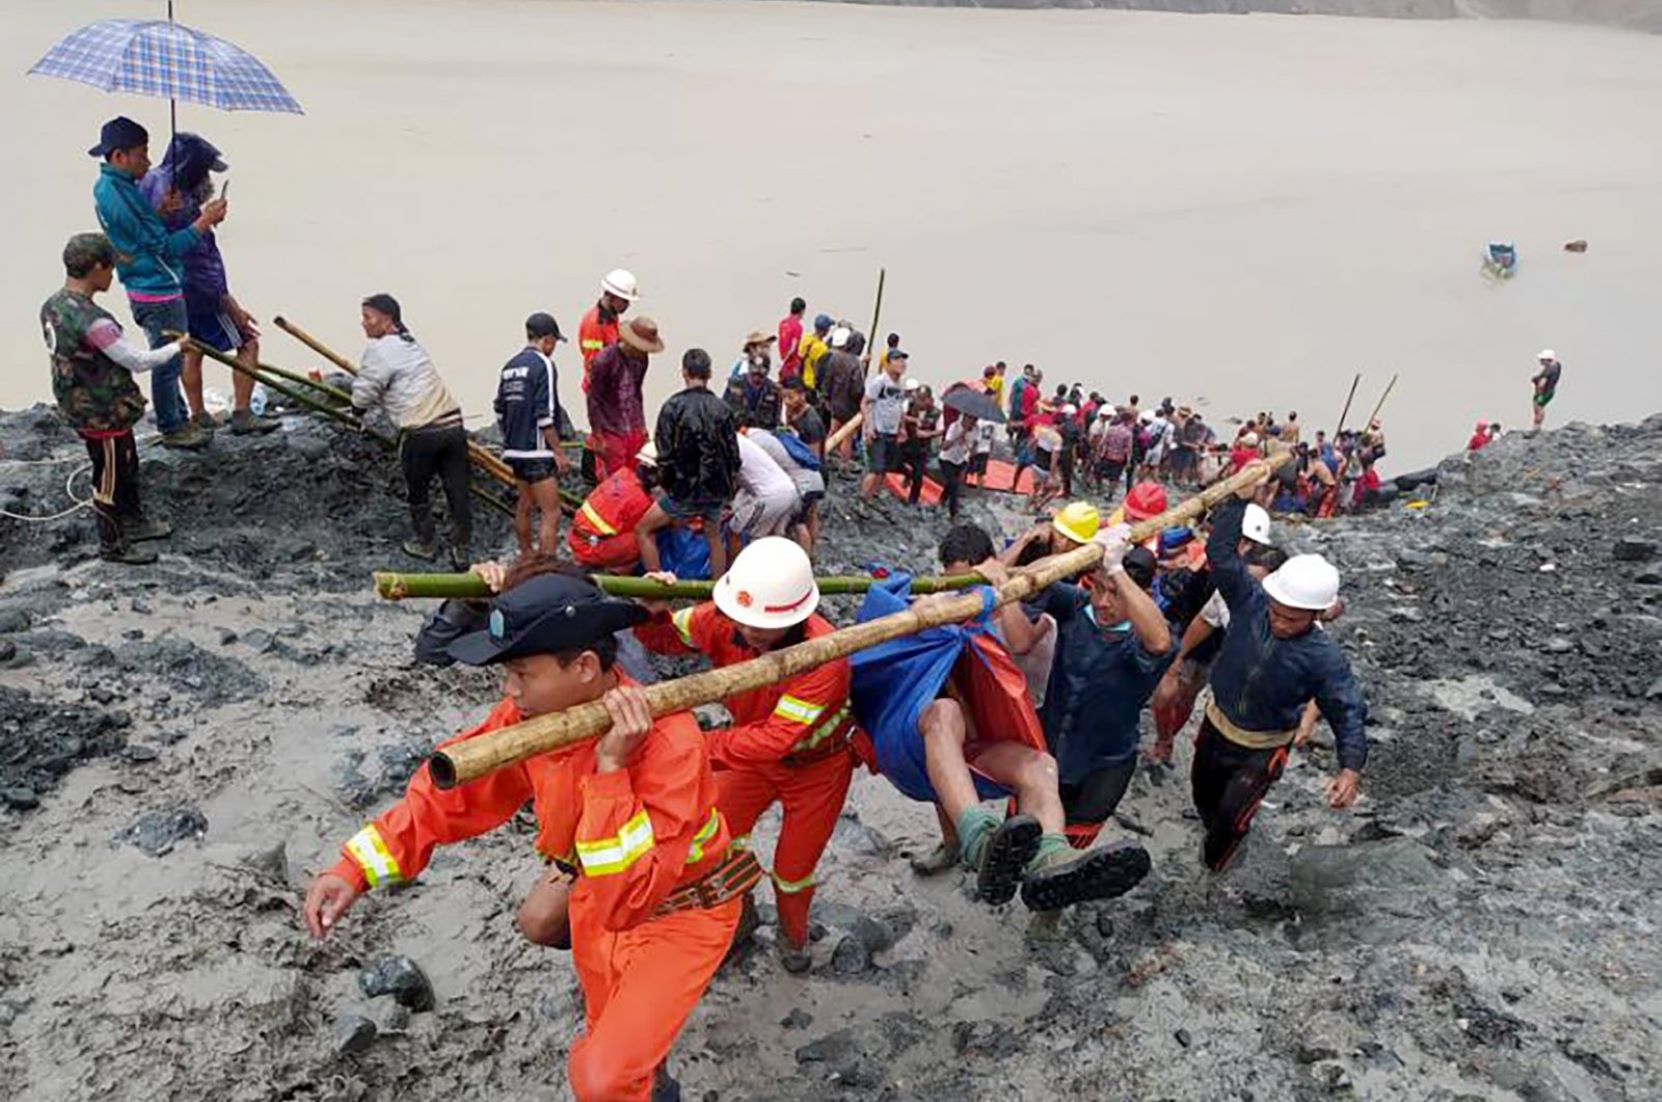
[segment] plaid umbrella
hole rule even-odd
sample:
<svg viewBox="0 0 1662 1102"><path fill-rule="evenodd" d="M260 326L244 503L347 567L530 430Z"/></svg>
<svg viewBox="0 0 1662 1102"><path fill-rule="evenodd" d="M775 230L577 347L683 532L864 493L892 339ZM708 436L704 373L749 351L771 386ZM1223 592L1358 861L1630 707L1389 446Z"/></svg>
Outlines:
<svg viewBox="0 0 1662 1102"><path fill-rule="evenodd" d="M75 80L104 90L191 101L220 109L303 113L300 106L265 65L236 45L171 21L105 20L78 29L57 42L28 73Z"/></svg>

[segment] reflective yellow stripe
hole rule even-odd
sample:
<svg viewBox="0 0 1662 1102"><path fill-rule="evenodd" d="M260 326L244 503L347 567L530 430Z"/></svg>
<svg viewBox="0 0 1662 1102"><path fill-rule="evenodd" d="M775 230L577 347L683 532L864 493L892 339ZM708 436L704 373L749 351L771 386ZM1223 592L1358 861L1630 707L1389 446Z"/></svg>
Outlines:
<svg viewBox="0 0 1662 1102"><path fill-rule="evenodd" d="M817 727L813 732L793 746L792 750L798 752L811 749L823 743L841 728L850 715L850 705L846 700L842 707L828 719Z"/></svg>
<svg viewBox="0 0 1662 1102"><path fill-rule="evenodd" d="M403 879L400 867L374 825L366 825L346 843L347 852L359 866L371 887L402 883Z"/></svg>
<svg viewBox="0 0 1662 1102"><path fill-rule="evenodd" d="M578 857L585 872L591 876L613 874L623 871L654 847L655 842L651 820L644 808L624 824L618 835L586 842L580 840L576 842Z"/></svg>
<svg viewBox="0 0 1662 1102"><path fill-rule="evenodd" d="M702 860L704 856L703 846L717 834L721 825L721 820L717 809L712 808L708 821L695 835L685 863L689 865L695 864Z"/></svg>
<svg viewBox="0 0 1662 1102"><path fill-rule="evenodd" d="M672 616L672 622L679 636L684 644L689 647L694 647L692 632L692 616L696 606L689 606L675 612Z"/></svg>
<svg viewBox="0 0 1662 1102"><path fill-rule="evenodd" d="M607 536L613 536L618 534L617 530L605 521L589 502L585 501L579 510L601 534Z"/></svg>
<svg viewBox="0 0 1662 1102"><path fill-rule="evenodd" d="M811 872L807 877L794 881L785 880L779 876L776 871L771 874L777 892L784 894L796 894L815 886L816 882L815 875Z"/></svg>
<svg viewBox="0 0 1662 1102"><path fill-rule="evenodd" d="M825 706L812 703L784 693L780 698L774 711L775 715L806 725L812 724L825 711Z"/></svg>
<svg viewBox="0 0 1662 1102"><path fill-rule="evenodd" d="M585 339L580 341L580 345L583 350L592 351L598 351L604 347L604 342L592 339Z"/></svg>

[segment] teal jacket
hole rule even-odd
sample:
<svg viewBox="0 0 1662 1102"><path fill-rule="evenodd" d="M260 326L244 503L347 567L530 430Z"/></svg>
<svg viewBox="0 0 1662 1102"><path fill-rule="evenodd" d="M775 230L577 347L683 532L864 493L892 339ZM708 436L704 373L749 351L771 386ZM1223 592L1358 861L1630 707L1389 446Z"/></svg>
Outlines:
<svg viewBox="0 0 1662 1102"><path fill-rule="evenodd" d="M183 254L198 242L199 235L192 225L170 232L132 177L108 164L103 164L93 191L98 221L117 252L117 272L128 294L167 296L182 294Z"/></svg>

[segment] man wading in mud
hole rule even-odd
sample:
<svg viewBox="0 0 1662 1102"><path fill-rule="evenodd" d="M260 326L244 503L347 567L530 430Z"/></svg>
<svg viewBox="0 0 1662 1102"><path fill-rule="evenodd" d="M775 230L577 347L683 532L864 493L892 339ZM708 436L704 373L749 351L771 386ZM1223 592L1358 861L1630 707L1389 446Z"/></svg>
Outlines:
<svg viewBox="0 0 1662 1102"><path fill-rule="evenodd" d="M1210 675L1211 696L1196 742L1191 777L1192 795L1206 832L1202 860L1214 871L1224 871L1233 859L1267 790L1281 775L1307 703L1313 698L1334 732L1340 770L1325 788L1330 807L1345 808L1355 801L1368 752L1365 702L1341 648L1329 633L1317 630L1319 615L1337 603L1340 579L1337 570L1319 555L1295 555L1261 583L1252 577L1238 550L1247 501L1260 494L1271 478L1269 472L1215 510L1206 551L1213 579L1228 608L1231 624Z"/></svg>
<svg viewBox="0 0 1662 1102"><path fill-rule="evenodd" d="M520 911L520 930L536 943L569 944L586 1003L586 1031L572 1043L567 1063L570 1090L579 1102L636 1102L680 1096L663 1067L670 1048L730 946L745 895L762 875L753 854L732 848L727 825L716 807L717 788L697 720L685 711L653 718L643 691L616 667L616 631L643 622L648 613L633 603L608 598L584 578L515 572L496 601L488 628L450 643L450 656L468 665L505 665L504 698L480 725L454 741L601 700L613 722L601 739L538 755L447 790L438 789L424 765L410 782L405 797L346 842L341 860L311 884L304 906L304 919L314 937L325 937L366 889L410 882L426 867L436 846L483 834L506 823L530 799L538 820L537 849L556 870L538 884Z"/></svg>

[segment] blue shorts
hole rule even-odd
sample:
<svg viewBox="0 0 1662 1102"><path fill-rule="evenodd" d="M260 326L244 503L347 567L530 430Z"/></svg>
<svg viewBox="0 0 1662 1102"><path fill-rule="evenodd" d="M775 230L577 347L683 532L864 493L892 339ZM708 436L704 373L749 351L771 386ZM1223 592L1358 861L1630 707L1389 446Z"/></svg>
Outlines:
<svg viewBox="0 0 1662 1102"><path fill-rule="evenodd" d="M878 433L867 443L866 460L868 472L878 474L886 474L900 470L902 461L901 451L896 435Z"/></svg>
<svg viewBox="0 0 1662 1102"><path fill-rule="evenodd" d="M227 314L221 311L189 313L187 327L189 335L198 342L219 352L230 354L240 349L244 343L241 334Z"/></svg>
<svg viewBox="0 0 1662 1102"><path fill-rule="evenodd" d="M727 504L719 500L696 500L680 501L665 493L660 493L655 501L671 519L682 521L697 518L713 522L719 521Z"/></svg>
<svg viewBox="0 0 1662 1102"><path fill-rule="evenodd" d="M520 483L533 484L556 477L555 461L550 457L513 457L505 460L513 473L515 480Z"/></svg>

